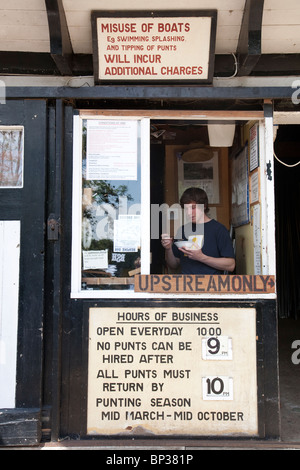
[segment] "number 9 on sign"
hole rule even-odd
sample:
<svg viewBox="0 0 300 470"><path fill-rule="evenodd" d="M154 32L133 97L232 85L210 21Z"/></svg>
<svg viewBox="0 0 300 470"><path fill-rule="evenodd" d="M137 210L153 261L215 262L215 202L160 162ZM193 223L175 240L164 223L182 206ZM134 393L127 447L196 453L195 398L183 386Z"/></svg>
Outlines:
<svg viewBox="0 0 300 470"><path fill-rule="evenodd" d="M202 378L202 382L203 400L233 400L233 378L224 376L207 376Z"/></svg>
<svg viewBox="0 0 300 470"><path fill-rule="evenodd" d="M202 358L205 360L232 360L232 338L225 336L212 336L214 337L202 338Z"/></svg>

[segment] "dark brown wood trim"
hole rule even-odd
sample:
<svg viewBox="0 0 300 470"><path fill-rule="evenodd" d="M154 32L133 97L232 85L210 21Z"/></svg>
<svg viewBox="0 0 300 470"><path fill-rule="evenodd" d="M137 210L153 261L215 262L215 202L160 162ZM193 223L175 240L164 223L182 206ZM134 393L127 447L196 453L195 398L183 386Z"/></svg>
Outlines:
<svg viewBox="0 0 300 470"><path fill-rule="evenodd" d="M237 75L240 76L250 75L261 55L261 40L262 20L264 4L264 0L246 0L245 8L240 33L237 50L238 62L238 71Z"/></svg>
<svg viewBox="0 0 300 470"><path fill-rule="evenodd" d="M47 11L48 20L50 37L50 41L51 55L61 75L72 75L72 60L73 52L63 5L62 0L45 0L45 3Z"/></svg>
<svg viewBox="0 0 300 470"><path fill-rule="evenodd" d="M0 446L27 446L38 445L41 440L41 418L39 409L13 408L15 409L1 409L0 418L1 435L0 440Z"/></svg>
<svg viewBox="0 0 300 470"><path fill-rule="evenodd" d="M0 51L0 74L20 74L24 75L29 74L60 76L61 72L55 62L53 55L49 53L23 52L13 51ZM296 75L300 74L300 54L262 54L258 59L255 66L251 72L251 76L283 76ZM93 75L93 58L92 54L73 54L71 57L71 65L70 76L89 76ZM221 54L215 56L215 71L214 75L217 77L230 77L234 74L235 68L235 62L234 57L230 54ZM241 77L241 70L239 74Z"/></svg>

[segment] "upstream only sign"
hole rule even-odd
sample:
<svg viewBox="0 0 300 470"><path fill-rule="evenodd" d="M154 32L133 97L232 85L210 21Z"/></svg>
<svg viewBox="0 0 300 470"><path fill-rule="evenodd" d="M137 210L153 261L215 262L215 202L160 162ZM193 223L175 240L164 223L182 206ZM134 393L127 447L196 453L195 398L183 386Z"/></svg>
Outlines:
<svg viewBox="0 0 300 470"><path fill-rule="evenodd" d="M92 12L92 21L94 53L95 78L96 82L108 81L112 82L121 81L170 81L174 82L179 81L211 82L213 74L214 53L216 25L216 11L197 12L189 12L187 17L185 12L173 12L166 16L167 12L124 12L117 15L110 16L109 12Z"/></svg>
<svg viewBox="0 0 300 470"><path fill-rule="evenodd" d="M266 294L275 293L275 277L270 275L139 275L135 277L135 292L165 293L174 293L197 294L201 293L214 294Z"/></svg>

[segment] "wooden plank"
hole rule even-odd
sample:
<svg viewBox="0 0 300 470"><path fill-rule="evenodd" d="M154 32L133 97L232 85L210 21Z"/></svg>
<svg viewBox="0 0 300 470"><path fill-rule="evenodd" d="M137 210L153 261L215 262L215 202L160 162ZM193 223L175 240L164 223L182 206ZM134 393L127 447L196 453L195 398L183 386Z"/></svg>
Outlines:
<svg viewBox="0 0 300 470"><path fill-rule="evenodd" d="M49 41L49 34L46 27L43 25L19 25L13 24L15 25L1 25L1 50L3 50L2 42L3 40L14 43L20 41L20 42L41 41ZM28 49L28 43L27 45L27 51Z"/></svg>
<svg viewBox="0 0 300 470"><path fill-rule="evenodd" d="M40 409L25 409L19 408L17 409L2 409L0 415L0 445L5 446L36 445L40 443L41 439L41 430Z"/></svg>
<svg viewBox="0 0 300 470"><path fill-rule="evenodd" d="M284 2L281 0L265 0L265 9L268 10L281 10L284 8L285 11L289 10L293 10L299 6L299 0L285 0Z"/></svg>
<svg viewBox="0 0 300 470"><path fill-rule="evenodd" d="M216 53L224 52L228 54L228 51L235 51L237 43L243 11L244 0L238 2L235 0L233 9L220 1L220 8L216 5L212 7L218 9L218 21L217 34ZM70 5L64 1L67 20L72 41L73 49L75 53L92 53L92 42L90 41L91 33L90 11L98 8L96 2L91 10L85 5L80 5L78 10L74 2ZM176 7L172 1L172 6L166 10L170 9L175 12L183 7L179 0ZM206 9L211 9L211 2L207 1L204 5L202 1L200 7ZM120 1L120 8L114 8L115 11L124 10L124 5ZM194 9L200 8L196 1L194 2ZM223 27L227 28L227 32L223 36ZM126 5L126 10L130 9L129 5ZM159 9L159 6L153 9ZM189 8L193 8L190 4ZM235 37L233 40L233 34Z"/></svg>
<svg viewBox="0 0 300 470"><path fill-rule="evenodd" d="M6 86L6 98L51 98L55 99L59 98L90 99L103 99L136 100L150 100L154 98L164 100L171 100L175 98L179 100L190 99L194 100L199 99L211 100L226 99L228 103L231 100L256 100L268 98L275 99L291 99L292 90L291 86L264 86L258 87L254 86L246 87L241 86L223 87L195 86L196 87L178 86L174 87L168 86L157 86L100 86L94 87L86 86L76 87L18 86ZM186 119L201 119L205 120L204 115L196 117L194 112ZM150 113L143 113L146 118ZM235 118L238 119L238 113ZM233 106L237 104L232 103Z"/></svg>
<svg viewBox="0 0 300 470"><path fill-rule="evenodd" d="M22 54L22 62L26 59L26 54L31 54L36 56L35 60L37 61L41 54L48 54L50 48L49 43L49 39L44 40L42 39L31 39L27 38L25 39L14 40L8 39L1 39L1 49L2 47L1 55L8 54L9 60L13 60L16 54ZM10 68L8 73L21 73L25 63L17 63L18 71L14 72ZM2 73L7 68L7 64L3 63L3 62L1 57L0 69ZM32 69L30 73L35 73Z"/></svg>
<svg viewBox="0 0 300 470"><path fill-rule="evenodd" d="M43 11L46 9L45 8L42 1L40 0L26 0L26 5L24 1L16 0L10 0L9 2L5 2L5 8L8 10L19 10L23 8L25 10L36 11Z"/></svg>
<svg viewBox="0 0 300 470"><path fill-rule="evenodd" d="M74 0L64 0L65 7L66 11L77 11L94 10L99 8L99 0L85 0L85 2L74 2ZM244 4L244 0L225 0L214 0L213 5L214 9L226 10L242 10ZM125 10L136 10L136 3L146 3L144 2L129 2L125 9L124 0L115 0L112 4L107 6L116 11L127 9ZM211 0L201 0L201 3L197 0L190 0L188 6L189 9L195 9L199 8L199 2L201 9L208 9L212 7L212 3ZM182 0L173 0L169 7L163 8L166 10L170 9L175 11L178 10L182 10L183 6ZM159 10L163 7L161 0L153 0L150 4L145 6L144 9Z"/></svg>
<svg viewBox="0 0 300 470"><path fill-rule="evenodd" d="M130 271L128 271L129 276L133 276L137 274L140 274L141 270L140 266L139 268L134 269Z"/></svg>
<svg viewBox="0 0 300 470"><path fill-rule="evenodd" d="M288 40L292 41L299 40L300 36L299 24L288 25L284 24L277 25L268 25L264 26L263 33L263 40L278 41L284 41ZM276 48L277 54L279 52Z"/></svg>
<svg viewBox="0 0 300 470"><path fill-rule="evenodd" d="M275 293L275 276L271 275L180 275L141 275L135 277L135 292L163 293L205 294L268 294Z"/></svg>
<svg viewBox="0 0 300 470"><path fill-rule="evenodd" d="M0 73L11 74L25 74L58 75L58 70L50 53L49 39L44 41L40 40L27 40L25 41L21 39L14 41L2 39L0 55ZM256 74L265 76L282 75L296 75L300 73L299 46L299 38L294 46L291 39L285 39L278 38L270 40L265 39L263 42L263 53L260 57L253 71L254 75ZM89 76L93 75L92 55L84 53L76 54L72 56L72 76ZM215 77L227 77L233 75L234 71L234 57L229 53L215 56ZM198 98L209 99L232 99L230 87L218 87L217 92L215 87L211 87L214 93L221 94L221 96L212 97L210 90L202 86L203 91L199 98L199 90L196 89L195 92ZM257 97L258 87L256 87L255 94L245 96L245 90L250 87L239 87L238 94L242 95L242 99L252 99ZM177 92L169 87L168 95L163 97L165 99L172 99ZM89 97L93 88L98 92L99 87L81 87L80 92L87 93L86 88L90 88ZM127 88L123 92L123 96L117 96L121 99L126 98ZM192 94L192 90L189 90L189 98L196 99ZM76 53L76 43L73 41L73 47ZM278 51L274 54L267 51ZM141 89L138 85L136 93ZM285 54L286 49L291 53ZM69 91L68 98L72 96ZM290 90L288 96L292 96ZM108 97L111 97L111 93L108 93ZM100 98L103 98L103 92ZM29 50L33 52L25 52ZM25 92L23 96L27 96ZM257 98L261 98L261 94Z"/></svg>
<svg viewBox="0 0 300 470"><path fill-rule="evenodd" d="M272 9L268 10L264 9L263 22L263 27L272 25L276 26L283 25L296 25L296 24L300 25L300 12L299 5L293 9L289 10L285 10L285 3L284 8L276 10Z"/></svg>
<svg viewBox="0 0 300 470"><path fill-rule="evenodd" d="M107 285L111 284L118 285L125 285L134 284L134 278L108 278L92 277L90 278L83 278L82 281L89 285Z"/></svg>
<svg viewBox="0 0 300 470"><path fill-rule="evenodd" d="M281 57L285 54L289 60L284 61L284 56L283 59L285 68L283 72L290 75L291 68L288 68L290 62L292 65L296 57L297 58L300 47L300 39L283 39L277 38L277 39L263 40L263 48L264 58L269 56L276 56L275 51L278 52L278 57L280 61ZM297 65L299 66L299 62L293 67L295 71L291 73L300 73L296 70L298 69ZM276 67L275 73L281 70L273 64L271 70ZM280 66L280 63L276 65Z"/></svg>
<svg viewBox="0 0 300 470"><path fill-rule="evenodd" d="M47 19L46 10L42 11L18 10L7 10L5 9L1 11L0 22L1 26L11 25L15 28L16 24L20 27L37 26L41 27L42 26L47 27L48 23L47 24Z"/></svg>
<svg viewBox="0 0 300 470"><path fill-rule="evenodd" d="M208 110L198 111L188 110L190 111L178 110L135 110L131 109L117 110L112 110L90 109L88 110L80 110L80 115L88 117L115 116L148 117L152 119L178 119L201 120L209 119L240 120L250 120L263 119L264 115L263 111L224 111L220 110L216 111Z"/></svg>
<svg viewBox="0 0 300 470"><path fill-rule="evenodd" d="M291 41L289 40L286 41L278 39L279 40L266 41L264 40L262 45L263 53L260 58L254 70L254 74L259 74L267 76L278 75L298 75L300 72L300 53L285 54L281 54L279 50L285 50L285 43ZM268 50L272 51L277 50L278 54L267 53ZM300 47L299 46L297 50L297 44L293 49L299 51ZM273 44L276 42L276 45Z"/></svg>

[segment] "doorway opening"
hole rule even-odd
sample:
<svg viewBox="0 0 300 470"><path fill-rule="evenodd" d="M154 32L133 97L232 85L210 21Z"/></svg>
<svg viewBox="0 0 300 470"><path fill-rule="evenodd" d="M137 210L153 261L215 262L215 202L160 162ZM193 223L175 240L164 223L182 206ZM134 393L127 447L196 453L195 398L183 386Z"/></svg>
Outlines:
<svg viewBox="0 0 300 470"><path fill-rule="evenodd" d="M199 121L158 121L152 120L150 128L150 176L151 204L166 205L171 208L178 204L183 191L191 186L200 188L205 190L208 197L209 209L208 216L224 225L230 234L236 256L236 268L234 273L241 274L260 274L261 260L260 246L256 247L253 240L253 218L254 203L250 208L249 187L249 163L248 146L251 130L256 124L252 122L239 124L226 122L207 125L207 123ZM170 271L165 262L165 253L159 239L151 239L151 274L163 274ZM174 211L170 211L170 229L171 235L175 235L178 215ZM210 129L222 129L223 136L212 141ZM258 175L258 168L255 168L253 174ZM259 250L259 256L255 252L255 248ZM259 206L259 194L256 201ZM219 146L214 146L219 142Z"/></svg>
<svg viewBox="0 0 300 470"><path fill-rule="evenodd" d="M278 312L280 318L300 319L300 275L299 271L300 257L300 220L299 216L300 208L300 190L299 181L300 173L299 154L300 138L299 125L278 125L274 148L275 158L274 162L275 180L276 235L276 253L277 275L278 301Z"/></svg>

